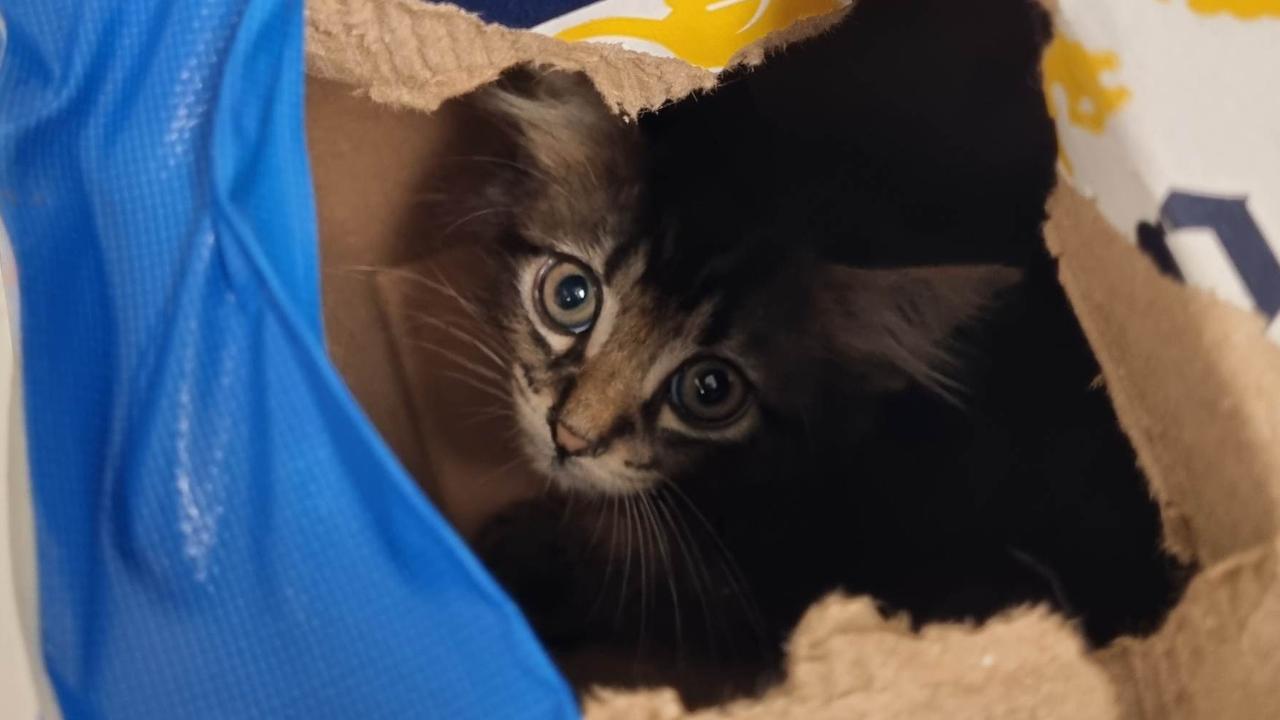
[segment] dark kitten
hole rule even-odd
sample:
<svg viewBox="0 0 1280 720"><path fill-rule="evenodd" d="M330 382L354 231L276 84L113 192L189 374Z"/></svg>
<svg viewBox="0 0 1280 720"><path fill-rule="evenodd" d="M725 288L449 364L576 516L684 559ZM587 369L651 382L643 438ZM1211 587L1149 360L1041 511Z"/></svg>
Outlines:
<svg viewBox="0 0 1280 720"><path fill-rule="evenodd" d="M969 104L1006 98L967 122L992 118L1011 135L974 127L972 136L991 156L930 134L928 119L904 119L915 139L904 144L867 109L822 113L877 94L848 94L865 72L850 64L872 18L890 36L916 22L900 5L954 15L946 3L865 1L843 26L703 95L629 124L613 116L583 76L518 70L470 100L515 141L481 196L508 247L513 283L490 306L507 339L513 409L527 456L557 492L497 519L477 547L554 651L602 645L683 668L701 663L756 672L776 664L789 629L813 598L836 587L871 595L916 619L982 618L1018 602L1046 601L1079 618L1091 642L1150 629L1177 595L1180 569L1160 548L1159 516L1096 378L1099 373L1038 241L1044 201L1052 180L1054 140L1034 83L1039 15L1016 2L991 2L1015 28L971 84ZM806 89L807 65L843 70ZM965 65L957 62L931 68L945 74ZM868 144L860 126L886 139Z"/></svg>

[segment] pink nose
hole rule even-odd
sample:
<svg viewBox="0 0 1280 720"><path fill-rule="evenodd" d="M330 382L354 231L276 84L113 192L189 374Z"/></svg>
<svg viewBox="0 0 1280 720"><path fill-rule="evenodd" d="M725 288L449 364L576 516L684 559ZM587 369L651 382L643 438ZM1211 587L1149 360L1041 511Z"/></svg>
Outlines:
<svg viewBox="0 0 1280 720"><path fill-rule="evenodd" d="M557 446L567 453L574 454L582 452L590 446L590 441L582 437L562 423L557 423L554 432L554 440Z"/></svg>

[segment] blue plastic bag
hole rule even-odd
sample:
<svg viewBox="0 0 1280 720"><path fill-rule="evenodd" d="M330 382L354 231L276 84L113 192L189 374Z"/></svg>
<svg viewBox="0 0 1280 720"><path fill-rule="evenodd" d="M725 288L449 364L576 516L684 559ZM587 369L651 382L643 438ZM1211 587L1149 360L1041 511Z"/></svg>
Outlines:
<svg viewBox="0 0 1280 720"><path fill-rule="evenodd" d="M65 718L461 718L570 717L577 712L570 694L517 612L404 473L354 403L322 351L314 208L302 124L302 2L276 0L8 0L0 11L7 26L7 46L0 61L0 212L11 236L19 268L23 368L39 582L40 651Z"/></svg>

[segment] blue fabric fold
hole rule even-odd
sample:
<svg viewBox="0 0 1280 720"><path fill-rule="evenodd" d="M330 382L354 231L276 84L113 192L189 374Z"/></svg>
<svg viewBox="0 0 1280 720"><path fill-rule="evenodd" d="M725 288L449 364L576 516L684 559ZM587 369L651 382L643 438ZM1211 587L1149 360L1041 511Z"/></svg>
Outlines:
<svg viewBox="0 0 1280 720"><path fill-rule="evenodd" d="M42 655L64 718L497 718L577 716L573 698L518 612L409 479L362 414L323 353L314 205L303 132L302 2L275 0L11 0L0 7L7 42L0 59L0 210L11 238L19 272L24 386L36 531Z"/></svg>

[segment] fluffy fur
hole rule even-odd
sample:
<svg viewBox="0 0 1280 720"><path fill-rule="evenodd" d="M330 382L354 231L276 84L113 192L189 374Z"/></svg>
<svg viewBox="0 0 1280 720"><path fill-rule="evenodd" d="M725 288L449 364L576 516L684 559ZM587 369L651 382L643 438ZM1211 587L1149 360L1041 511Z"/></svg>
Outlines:
<svg viewBox="0 0 1280 720"><path fill-rule="evenodd" d="M1037 241L1055 153L1051 128L1025 75L991 73L1015 101L994 116L1022 123L1022 135L990 138L990 158L966 166L970 152L945 154L949 140L920 135L932 149L871 142L833 122L846 87L807 88L788 79L814 76L808 65L847 70L863 22L903 22L898 4L867 1L841 27L706 96L691 98L631 124L612 115L583 76L547 69L518 69L465 102L510 141L477 197L494 209L485 227L501 239L509 281L488 306L504 337L513 415L528 459L556 491L497 518L476 546L568 670L580 680L676 680L710 668L728 688L749 689L779 661L787 632L810 602L833 587L870 595L916 619L982 618L1014 603L1044 601L1077 618L1093 643L1151 628L1176 596L1183 571L1159 548L1159 519L1104 395L1091 387L1098 371ZM729 364L748 393L747 406L731 422L693 423L672 400L672 377L705 356ZM557 258L580 264L592 279L598 311L588 331L572 335L548 320L538 280ZM1021 40L999 44L1012 69L1035 67L1038 17L1020 5ZM636 660L612 675L601 663L575 663L574 652L603 646ZM905 173L920 178L916 192L892 194ZM1019 3L990 0L1006 12ZM930 161L950 175L929 175Z"/></svg>

